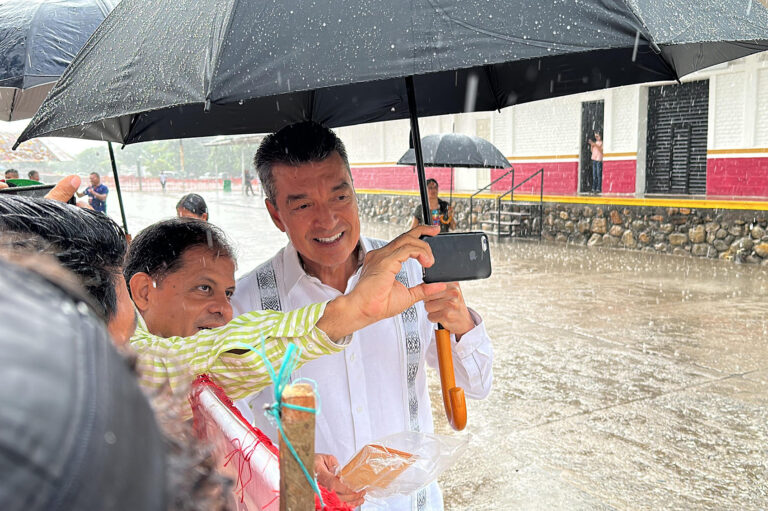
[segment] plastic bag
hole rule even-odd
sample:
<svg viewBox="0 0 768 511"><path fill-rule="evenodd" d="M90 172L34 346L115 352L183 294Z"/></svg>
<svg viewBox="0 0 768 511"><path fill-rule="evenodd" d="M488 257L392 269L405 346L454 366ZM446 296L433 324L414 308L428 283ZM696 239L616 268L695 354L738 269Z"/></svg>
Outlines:
<svg viewBox="0 0 768 511"><path fill-rule="evenodd" d="M366 490L366 498L380 499L399 494L408 495L420 489L433 481L444 471L459 459L468 446L468 436L454 437L418 432L401 432L364 446L352 458L339 472L341 481L356 491Z"/></svg>

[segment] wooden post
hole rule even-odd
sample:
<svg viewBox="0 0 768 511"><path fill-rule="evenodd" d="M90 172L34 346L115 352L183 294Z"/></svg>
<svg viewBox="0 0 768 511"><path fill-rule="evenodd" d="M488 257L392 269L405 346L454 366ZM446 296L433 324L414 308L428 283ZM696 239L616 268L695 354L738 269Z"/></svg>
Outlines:
<svg viewBox="0 0 768 511"><path fill-rule="evenodd" d="M285 443L284 439L281 434L279 439L280 493L280 511L304 511L314 509L314 492L301 468ZM282 407L282 421L284 432L310 475L314 477L314 458L315 414ZM283 403L315 409L314 389L310 384L300 383L285 387L282 398Z"/></svg>

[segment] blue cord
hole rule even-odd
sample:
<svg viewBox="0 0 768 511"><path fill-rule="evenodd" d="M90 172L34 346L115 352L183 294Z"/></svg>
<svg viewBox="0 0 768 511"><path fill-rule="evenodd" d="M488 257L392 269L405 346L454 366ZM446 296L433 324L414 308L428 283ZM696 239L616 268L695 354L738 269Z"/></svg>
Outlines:
<svg viewBox="0 0 768 511"><path fill-rule="evenodd" d="M283 407L315 414L319 413L319 404L317 409L294 405L282 402L282 395L285 388L290 382L290 376L298 363L301 350L292 343L289 344L282 361L279 373L276 375L266 354L264 334L261 334L261 349L257 350L253 347L244 343L238 343L240 347L252 351L261 357L273 382L275 403L266 408L265 413L273 418L282 437L289 450L299 465L309 484L320 500L321 509L325 507L321 493L315 478L311 476L284 431L281 419L281 411ZM315 386L315 394L317 397L317 383L306 379Z"/></svg>

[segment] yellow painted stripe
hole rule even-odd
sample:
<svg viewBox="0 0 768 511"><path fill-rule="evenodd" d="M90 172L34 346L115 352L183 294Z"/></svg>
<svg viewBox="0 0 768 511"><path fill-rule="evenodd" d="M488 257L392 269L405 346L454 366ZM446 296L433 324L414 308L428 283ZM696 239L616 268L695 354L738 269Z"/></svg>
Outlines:
<svg viewBox="0 0 768 511"><path fill-rule="evenodd" d="M749 148L747 149L713 149L707 150L707 155L716 154L745 154L764 153L768 153L768 148Z"/></svg>
<svg viewBox="0 0 768 511"><path fill-rule="evenodd" d="M636 158L638 153L634 152L617 152L615 153L606 153L605 152L604 157L608 157L617 158L621 157Z"/></svg>
<svg viewBox="0 0 768 511"><path fill-rule="evenodd" d="M671 198L651 197L641 198L621 196L571 196L543 195L543 202L627 206L677 207L709 209L750 210L768 211L768 201L751 200L708 199L704 198L698 199ZM376 190L358 189L356 193L374 195L386 195L419 196L419 191ZM535 202L539 200L539 195L515 194L515 201L528 202ZM489 193L483 193L475 196L476 199L495 199L501 194ZM464 192L454 192L452 197L467 199L472 194ZM447 194L442 193L441 197L445 199Z"/></svg>

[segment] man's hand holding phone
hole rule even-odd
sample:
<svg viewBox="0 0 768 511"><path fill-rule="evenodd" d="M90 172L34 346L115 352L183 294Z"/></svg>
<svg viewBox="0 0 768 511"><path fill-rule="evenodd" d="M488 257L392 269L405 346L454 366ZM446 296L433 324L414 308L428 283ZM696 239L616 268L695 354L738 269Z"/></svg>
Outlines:
<svg viewBox="0 0 768 511"><path fill-rule="evenodd" d="M429 296L441 293L446 290L447 285L443 283L421 283L408 288L395 279L404 262L411 258L415 259L423 266L431 266L434 261L429 245L419 236L431 236L439 232L439 227L421 225L401 235L383 247L367 252L357 285L348 294L340 296L328 303L324 314L318 322L317 327L322 330L333 340L338 339L378 321L398 314L415 303Z"/></svg>

